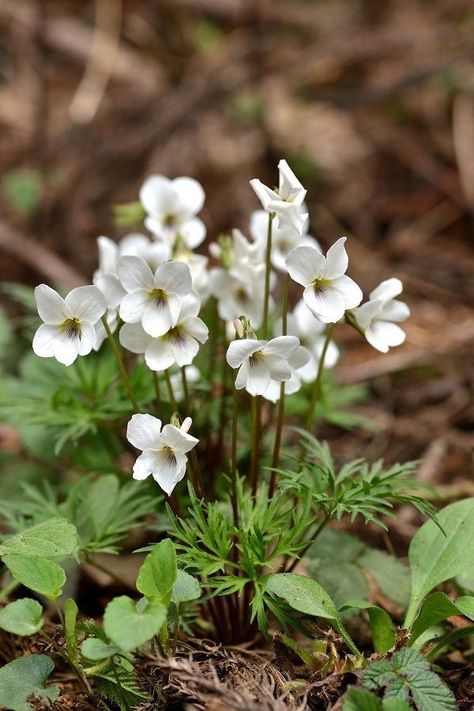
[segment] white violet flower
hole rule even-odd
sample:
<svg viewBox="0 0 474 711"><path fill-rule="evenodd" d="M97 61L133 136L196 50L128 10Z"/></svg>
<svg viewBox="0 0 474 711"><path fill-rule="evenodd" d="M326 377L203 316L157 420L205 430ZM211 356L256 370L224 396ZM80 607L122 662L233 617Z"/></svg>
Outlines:
<svg viewBox="0 0 474 711"><path fill-rule="evenodd" d="M275 214L280 228L286 227L302 234L308 215L303 208L303 204L307 191L296 177L285 160L280 160L278 165L279 171L279 189L268 188L259 179L252 179L250 183L266 212Z"/></svg>
<svg viewBox="0 0 474 711"><path fill-rule="evenodd" d="M243 315L247 317L255 329L262 324L264 300L264 290L262 286L263 275L249 270L245 279L242 275L232 274L227 270L219 267L210 270L210 285L212 294L216 297L218 304L218 313L220 318L227 321L231 321Z"/></svg>
<svg viewBox="0 0 474 711"><path fill-rule="evenodd" d="M235 382L236 389L245 389L252 395L263 395L269 386L272 379L279 382L289 380L292 374L289 359L299 347L299 340L293 336L281 336L268 341L244 338L230 343L226 356L228 364L234 369L239 368Z"/></svg>
<svg viewBox="0 0 474 711"><path fill-rule="evenodd" d="M300 345L288 358L288 362L291 372L290 378L284 382L285 388L285 393L289 395L293 394L300 389L302 380L301 373L310 359L310 354L307 348ZM267 389L263 395L266 399L274 403L280 399L280 387L281 383L272 379Z"/></svg>
<svg viewBox="0 0 474 711"><path fill-rule="evenodd" d="M156 238L163 239L173 246L179 237L189 249L193 249L198 246L204 241L206 234L205 224L196 216L202 209L205 198L204 190L197 180L187 177L181 177L171 180L161 175L153 175L146 179L140 190L140 200L148 216L145 221L145 225Z"/></svg>
<svg viewBox="0 0 474 711"><path fill-rule="evenodd" d="M160 420L148 414L135 414L128 423L127 432L127 439L136 448L142 450L142 454L137 458L133 468L133 479L144 480L150 475L169 496L178 482L182 480L186 472L187 458L186 454L195 447L199 440L188 433L192 423L191 418L187 417L180 427L167 423L163 428Z"/></svg>
<svg viewBox="0 0 474 711"><path fill-rule="evenodd" d="M293 280L304 286L303 299L312 313L325 323L335 323L342 318L346 310L351 309L359 305L363 297L362 291L356 283L345 274L348 266L348 257L344 245L347 237L342 237L334 243L328 251L326 257L313 247L303 245L295 248L287 255L286 262L288 272Z"/></svg>
<svg viewBox="0 0 474 711"><path fill-rule="evenodd" d="M98 288L92 285L75 288L64 299L54 290L45 284L41 284L35 288L35 298L39 315L44 322L38 329L35 334L32 345L35 354L41 357L52 357L67 366L71 365L79 355L88 355L95 346L96 338L95 325L106 312L106 305L104 297Z"/></svg>
<svg viewBox="0 0 474 711"><path fill-rule="evenodd" d="M274 268L280 271L286 272L285 259L289 252L294 248L300 245L309 245L321 251L319 244L314 238L305 232L301 235L293 229L287 226L282 227L274 226L272 232L271 262ZM251 214L249 230L252 237L264 253L267 241L268 215L264 210L257 210Z"/></svg>
<svg viewBox="0 0 474 711"><path fill-rule="evenodd" d="M180 367L191 364L198 352L200 343L205 343L208 338L208 328L198 316L200 305L199 299L195 296L189 295L183 298L176 324L166 333L158 337L152 337L144 330L141 323L125 323L120 330L119 339L122 346L133 353L144 354L146 364L151 370L161 372L176 364Z"/></svg>
<svg viewBox="0 0 474 711"><path fill-rule="evenodd" d="M406 334L396 323L405 321L410 315L410 309L405 303L394 298L403 292L403 283L395 277L382 282L377 288L370 293L368 301L351 312L364 333L366 339L374 348L384 353L388 352L389 348L400 345L405 341Z"/></svg>
<svg viewBox="0 0 474 711"><path fill-rule="evenodd" d="M117 264L117 273L124 288L128 292L122 300L120 307L120 316L125 323L141 323L145 332L154 337L160 336L166 333L177 324L183 298L189 294L193 294L191 274L188 266L182 262L176 261L170 261L160 265L154 274L147 263L142 259L132 256L125 256L120 258Z"/></svg>
<svg viewBox="0 0 474 711"><path fill-rule="evenodd" d="M325 339L323 333L327 325L317 319L308 308L302 299L296 305L293 310L287 317L287 334L297 336L301 344L309 352L309 359L307 363L298 369L298 375L303 382L312 382L316 379L321 354L324 346ZM332 340L328 346L326 353L324 364L324 368L328 369L334 367L338 360L340 353L336 344ZM281 333L281 318L275 324L274 334Z"/></svg>

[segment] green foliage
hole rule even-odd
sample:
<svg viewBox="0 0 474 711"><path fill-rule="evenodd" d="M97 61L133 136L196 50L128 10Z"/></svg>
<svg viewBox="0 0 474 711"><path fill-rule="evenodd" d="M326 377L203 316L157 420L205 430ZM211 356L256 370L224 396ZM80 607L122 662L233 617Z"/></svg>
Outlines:
<svg viewBox="0 0 474 711"><path fill-rule="evenodd" d="M410 504L426 516L434 516L434 508L421 497L413 492L421 486L413 476L417 463L396 464L386 470L381 460L371 464L362 459L354 460L337 470L328 444L319 441L305 430L297 430L307 450L308 456L302 462L295 458L296 470L279 470L281 478L281 485L285 490L300 496L310 495L317 508L327 517L341 520L344 515L348 515L353 522L360 515L366 523L372 522L386 530L386 525L382 519L386 517L394 517L393 504Z"/></svg>
<svg viewBox="0 0 474 711"><path fill-rule="evenodd" d="M409 629L413 624L423 599L434 587L472 568L474 564L474 547L472 543L474 536L474 498L469 498L464 500L451 504L440 511L437 517L441 529L432 521L427 521L417 532L411 542L409 550L409 557L412 581L411 598L405 621L405 627Z"/></svg>
<svg viewBox="0 0 474 711"><path fill-rule="evenodd" d="M338 607L352 599L369 600L369 588L367 574L373 578L384 595L389 599L402 606L406 606L409 602L410 588L409 572L407 566L393 556L367 546L364 542L347 532L331 528L325 528L306 554L308 561L307 569L329 593Z"/></svg>
<svg viewBox="0 0 474 711"><path fill-rule="evenodd" d="M7 664L0 669L0 706L13 711L30 711L35 707L27 700L31 697L35 697L45 702L56 700L61 690L56 686L45 687L45 683L54 668L53 661L48 657L39 653L19 658Z"/></svg>
<svg viewBox="0 0 474 711"><path fill-rule="evenodd" d="M43 595L53 601L59 597L66 580L66 576L63 569L59 564L52 560L32 556L18 555L8 555L3 557L3 561L12 575L16 580L30 589Z"/></svg>
<svg viewBox="0 0 474 711"><path fill-rule="evenodd" d="M98 661L110 658L121 651L117 645L113 643L107 643L100 639L91 637L83 641L81 645L81 654L87 659L93 661Z"/></svg>
<svg viewBox="0 0 474 711"><path fill-rule="evenodd" d="M177 576L176 553L173 543L170 539L165 539L154 546L145 559L140 569L136 583L137 588L148 600L157 600L166 605L169 603L174 584Z"/></svg>
<svg viewBox="0 0 474 711"><path fill-rule="evenodd" d="M27 217L35 211L39 204L41 199L43 188L41 175L39 171L27 170L23 170L9 171L2 179L2 189L13 209L21 216Z"/></svg>
<svg viewBox="0 0 474 711"><path fill-rule="evenodd" d="M0 628L10 633L22 636L28 636L34 634L40 630L44 623L43 616L43 608L39 602L30 598L22 598L5 606L0 611Z"/></svg>
<svg viewBox="0 0 474 711"><path fill-rule="evenodd" d="M66 642L66 650L68 658L74 662L76 662L78 657L77 634L76 626L78 611L79 613L78 607L74 599L70 598L66 600L64 607L64 631Z"/></svg>
<svg viewBox="0 0 474 711"><path fill-rule="evenodd" d="M465 596L461 597L455 602L451 601L443 592L434 592L426 597L420 609L419 614L411 628L410 645L428 629L452 616L459 615L463 615L474 622L474 596Z"/></svg>
<svg viewBox="0 0 474 711"><path fill-rule="evenodd" d="M4 541L0 546L0 556L11 555L11 554L47 558L65 557L71 555L77 547L77 532L75 526L63 518L52 518L36 525Z"/></svg>
<svg viewBox="0 0 474 711"><path fill-rule="evenodd" d="M366 690L358 688L350 688L343 705L343 711L410 711L411 707L406 701L397 698L392 699L386 698L383 701L372 693Z"/></svg>
<svg viewBox="0 0 474 711"><path fill-rule="evenodd" d="M171 602L177 605L181 603L187 602L199 599L201 595L201 589L198 580L193 576L182 570L177 570L177 575L172 589L171 598Z"/></svg>
<svg viewBox="0 0 474 711"><path fill-rule="evenodd" d="M273 594L284 599L292 609L310 616L327 620L337 629L353 653L359 653L343 625L337 608L325 590L315 581L305 576L289 573L284 574L277 574L270 576L265 586L265 591ZM270 604L268 598L265 598L265 602L281 621L283 621L278 613L278 608Z"/></svg>
<svg viewBox="0 0 474 711"><path fill-rule="evenodd" d="M120 541L148 514L154 510L161 497L150 495L148 487L138 487L134 481L121 482L116 475L108 474L95 479L86 475L68 487L64 498L46 482L41 489L25 483L22 488L21 505L15 500L0 502L0 511L9 529L22 532L33 524L40 524L45 519L63 517L76 527L77 531L79 549L84 553L103 552L114 553L118 552Z"/></svg>
<svg viewBox="0 0 474 711"><path fill-rule="evenodd" d="M356 600L345 603L340 609L341 611L350 609L367 610L371 626L374 646L375 651L379 654L384 655L395 645L396 637L395 627L388 613L383 608L364 601Z"/></svg>
<svg viewBox="0 0 474 711"><path fill-rule="evenodd" d="M161 628L166 621L166 608L161 602L141 600L136 605L133 600L127 596L115 597L107 606L104 615L104 629L107 636L123 651L130 652L141 646L158 634Z"/></svg>
<svg viewBox="0 0 474 711"><path fill-rule="evenodd" d="M363 686L371 691L384 690L384 698L405 701L412 700L418 711L455 711L456 703L453 694L437 675L432 671L428 662L417 650L405 648L394 654L391 659L385 659L371 663L367 669L363 681Z"/></svg>

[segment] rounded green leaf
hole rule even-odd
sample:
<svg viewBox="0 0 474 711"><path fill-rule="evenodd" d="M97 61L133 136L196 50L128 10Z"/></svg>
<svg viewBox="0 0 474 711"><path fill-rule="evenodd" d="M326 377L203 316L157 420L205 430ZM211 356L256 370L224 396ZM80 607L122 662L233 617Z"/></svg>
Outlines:
<svg viewBox="0 0 474 711"><path fill-rule="evenodd" d="M64 557L72 554L77 546L77 531L74 525L64 518L54 518L41 523L22 532L6 540L0 546L0 555L25 555L45 558Z"/></svg>
<svg viewBox="0 0 474 711"><path fill-rule="evenodd" d="M34 634L40 630L44 621L42 616L43 608L39 602L30 598L22 598L5 606L0 612L0 628L10 633L22 636L26 636Z"/></svg>
<svg viewBox="0 0 474 711"><path fill-rule="evenodd" d="M106 659L120 652L120 648L116 645L112 643L108 643L96 638L88 638L81 644L81 652L84 657L90 660L95 661Z"/></svg>
<svg viewBox="0 0 474 711"><path fill-rule="evenodd" d="M184 571L178 569L176 579L172 590L171 601L177 604L197 599L201 596L201 589L198 580L193 576Z"/></svg>
<svg viewBox="0 0 474 711"><path fill-rule="evenodd" d="M133 651L157 635L166 620L166 607L158 601L151 601L144 605L141 600L136 606L132 599L127 596L121 596L114 599L107 605L104 616L104 630L109 639L124 651Z"/></svg>
<svg viewBox="0 0 474 711"><path fill-rule="evenodd" d="M53 662L47 655L34 654L18 658L0 668L0 707L14 711L31 711L34 707L27 701L31 697L38 697L45 700L55 701L60 691L57 686L45 688L45 681L54 668Z"/></svg>
<svg viewBox="0 0 474 711"><path fill-rule="evenodd" d="M169 539L165 539L157 544L146 557L140 569L136 584L137 589L149 599L163 600L167 604L177 575L176 554L173 542Z"/></svg>
<svg viewBox="0 0 474 711"><path fill-rule="evenodd" d="M436 586L474 567L474 547L472 543L474 536L474 498L469 498L450 505L441 510L437 516L438 521L442 530L431 520L427 521L417 532L411 542L409 552L409 558L411 570L411 598L405 621L405 627L410 628L413 624L422 601L425 596Z"/></svg>
<svg viewBox="0 0 474 711"><path fill-rule="evenodd" d="M10 555L4 556L3 561L10 571L14 578L27 587L43 595L51 600L56 600L62 592L62 588L66 581L66 576L64 570L56 562L43 558L20 555Z"/></svg>

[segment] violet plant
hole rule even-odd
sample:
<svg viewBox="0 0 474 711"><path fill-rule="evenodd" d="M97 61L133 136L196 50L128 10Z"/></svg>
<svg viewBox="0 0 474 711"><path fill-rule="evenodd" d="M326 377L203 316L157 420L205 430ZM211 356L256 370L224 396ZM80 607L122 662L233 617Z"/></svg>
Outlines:
<svg viewBox="0 0 474 711"><path fill-rule="evenodd" d="M283 159L277 189L250 181L262 207L250 216L250 240L237 229L209 246L210 258L194 252L206 238L206 228L199 216L205 198L201 184L190 178L149 177L140 190L140 210L149 235L132 233L116 243L104 236L98 238L99 264L91 285L74 289L64 298L44 283L34 290L41 323L32 340L35 355L63 364L44 376L50 390L56 377L61 388L53 397L35 386L26 397L17 391L10 404L23 420L48 426L58 457L69 442L82 442L81 470L68 488L24 486L22 502L2 501L0 511L7 530L0 551L7 578L4 598L21 584L57 605L66 580L64 560L99 566L93 555L99 551L118 552L129 530L153 519L144 536L145 556L136 582L139 602L125 594L108 602L102 625L80 619L73 599L58 607L66 644L50 641L69 664L88 695L108 682L116 685L120 706L130 708L142 701L142 692L133 682L133 654L143 646L173 655L183 625L193 633L212 635L223 644L248 641L279 627L287 644L311 670L322 670L321 653L309 653L287 635L293 628L314 639L321 635L317 622L333 626L343 646L347 669L366 665L366 659L344 626L348 611L365 611L370 621L376 654L390 656L408 637L428 643L426 632L454 612L474 620L473 597L464 594L456 603L430 591L474 565L473 553L460 552L474 526L474 499L447 507L436 519L433 507L421 496L414 463L390 466L358 459L338 467L328 445L314 438L317 419L325 417L324 401L332 386L326 372L338 361L337 332L342 323L354 328L371 346L384 353L406 340L400 324L409 317L409 307L399 299L403 285L395 277L382 282L364 303L361 289L347 274L349 263L345 237L338 238L325 254L308 231L306 191ZM385 528L398 503L412 505L429 518L411 544L412 589L406 621L398 630L388 612L364 599L334 600L315 578L293 572L302 556L315 557L330 521L357 517ZM41 606L35 599L22 598L0 610L0 628L20 635L45 634ZM89 466L100 446L108 451L107 472L96 476L97 464ZM362 698L388 684L374 670ZM133 449L135 460L128 469L117 462L127 449ZM419 555L419 540L435 547L430 561ZM448 690L435 685L447 709L454 708ZM286 418L286 408L295 394L299 403ZM415 692L407 700L424 709ZM434 659L441 646L427 647ZM326 654L324 663L329 673L331 660Z"/></svg>

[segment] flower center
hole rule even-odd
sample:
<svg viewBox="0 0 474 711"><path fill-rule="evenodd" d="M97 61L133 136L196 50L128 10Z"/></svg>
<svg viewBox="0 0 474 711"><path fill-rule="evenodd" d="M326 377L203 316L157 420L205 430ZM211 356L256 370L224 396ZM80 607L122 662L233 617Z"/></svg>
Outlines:
<svg viewBox="0 0 474 711"><path fill-rule="evenodd" d="M253 353L253 354L249 356L249 364L251 368L253 367L257 367L264 359L264 353L261 351L257 351Z"/></svg>
<svg viewBox="0 0 474 711"><path fill-rule="evenodd" d="M173 214L167 214L164 219L163 221L165 226L170 227L174 226L176 224L177 220L177 216Z"/></svg>
<svg viewBox="0 0 474 711"><path fill-rule="evenodd" d="M317 291L322 291L331 284L331 279L325 278L317 278L313 280L312 285L316 292Z"/></svg>
<svg viewBox="0 0 474 711"><path fill-rule="evenodd" d="M184 327L179 324L169 330L168 334L169 338L177 342L184 342L186 333Z"/></svg>
<svg viewBox="0 0 474 711"><path fill-rule="evenodd" d="M150 297L155 303L158 308L162 306L167 300L167 293L163 290L159 288L154 288L148 291Z"/></svg>
<svg viewBox="0 0 474 711"><path fill-rule="evenodd" d="M234 295L237 302L241 304L246 304L249 300L249 296L247 292L244 287L240 286L235 290Z"/></svg>
<svg viewBox="0 0 474 711"><path fill-rule="evenodd" d="M162 455L166 458L169 464L176 464L176 458L174 450L168 445L165 445L159 449Z"/></svg>
<svg viewBox="0 0 474 711"><path fill-rule="evenodd" d="M61 324L61 329L67 332L68 337L73 338L79 336L81 332L81 320L75 317L71 318L67 319Z"/></svg>

